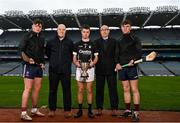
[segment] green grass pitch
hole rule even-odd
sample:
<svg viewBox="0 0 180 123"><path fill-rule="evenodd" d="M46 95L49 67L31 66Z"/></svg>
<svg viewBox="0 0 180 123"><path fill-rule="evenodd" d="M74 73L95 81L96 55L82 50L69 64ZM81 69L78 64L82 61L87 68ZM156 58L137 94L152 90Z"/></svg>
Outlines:
<svg viewBox="0 0 180 123"><path fill-rule="evenodd" d="M180 77L140 77L139 82L139 86L141 98L141 110L159 110L166 111L164 110L175 111L180 111ZM1 76L0 79L0 107L3 108L19 108L21 104L21 97L23 89L23 81L22 77L17 77ZM38 106L47 105L48 105L48 98L49 86L48 77L44 77L43 80L42 86L39 97L39 101ZM73 76L72 78L72 108L77 108L77 86ZM118 84L119 105L119 109L124 109L123 98L123 94L121 84L118 80L117 86ZM62 94L61 83L59 83L58 96L58 107L61 108L63 107ZM104 108L108 109L110 108L109 99L109 94L107 88L107 84L106 86L105 93ZM84 94L84 100L83 107L86 108L87 106L86 96ZM29 98L29 108L31 104L31 98ZM94 98L95 96L95 82L94 84ZM95 98L94 101L93 107L95 108Z"/></svg>

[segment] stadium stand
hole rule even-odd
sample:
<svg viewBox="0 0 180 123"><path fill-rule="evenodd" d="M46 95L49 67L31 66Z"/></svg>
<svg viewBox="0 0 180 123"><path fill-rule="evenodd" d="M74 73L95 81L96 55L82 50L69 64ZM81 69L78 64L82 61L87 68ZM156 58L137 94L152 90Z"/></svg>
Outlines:
<svg viewBox="0 0 180 123"><path fill-rule="evenodd" d="M7 75L8 76L10 75L15 76L23 74L22 73L22 67L21 62L15 62L17 61L11 62L13 61L10 61L6 62L1 62L0 65L0 75L2 75L6 76Z"/></svg>
<svg viewBox="0 0 180 123"><path fill-rule="evenodd" d="M175 32L176 38L178 41L180 38L180 34L179 36L180 32L178 29L173 29L174 34Z"/></svg>
<svg viewBox="0 0 180 123"><path fill-rule="evenodd" d="M122 8L105 8L101 14L95 9L82 9L78 10L78 13L73 13L72 10L64 9L54 10L52 14L48 13L43 10L33 10L26 14L21 11L6 11L4 15L0 15L0 29L4 30L0 37L0 75L20 75L22 72L22 67L18 50L19 43L22 39L24 34L31 28L32 20L36 18L42 19L44 23L44 29L43 33L47 42L49 40L57 34L54 30L59 23L64 23L68 28L67 35L75 42L81 40L81 35L78 29L84 24L89 24L93 28L91 32L91 40L94 40L99 37L99 28L102 24L106 24L111 27L111 31L110 35L114 38L119 40L122 34L119 28L120 23L125 19L129 19L133 22L132 25L139 28L133 28L132 32L139 37L142 42L143 46L143 57L153 50L159 53L154 62L147 62L139 64L139 75L156 76L171 76L180 75L180 27L174 27L174 25L180 25L180 10L178 10L177 6L159 6L155 11L151 11L149 7L136 7L130 8L128 12L124 12ZM48 72L48 62L47 62L45 72L46 76ZM157 28L145 28L149 26L160 26ZM10 29L17 29L22 31L10 31ZM72 70L74 74L75 68L73 65Z"/></svg>
<svg viewBox="0 0 180 123"><path fill-rule="evenodd" d="M160 63L156 62L146 62L139 64L140 71L141 70L142 70L144 74L144 75L151 76L174 76L174 74L173 74L164 67Z"/></svg>
<svg viewBox="0 0 180 123"><path fill-rule="evenodd" d="M179 70L180 66L180 62L176 61L166 61L161 63L170 71L174 73L174 74L179 76L180 74L180 68Z"/></svg>
<svg viewBox="0 0 180 123"><path fill-rule="evenodd" d="M6 46L11 45L13 45L17 47L19 42L20 40L21 42L23 35L27 32L21 31L18 32L14 31L5 31L0 37L0 45L8 45Z"/></svg>
<svg viewBox="0 0 180 123"><path fill-rule="evenodd" d="M156 39L155 38L152 33L152 30L136 30L138 31L134 31L134 34L138 36L144 45L148 44L146 45L151 44L151 45L154 44L152 45L157 44L160 42Z"/></svg>

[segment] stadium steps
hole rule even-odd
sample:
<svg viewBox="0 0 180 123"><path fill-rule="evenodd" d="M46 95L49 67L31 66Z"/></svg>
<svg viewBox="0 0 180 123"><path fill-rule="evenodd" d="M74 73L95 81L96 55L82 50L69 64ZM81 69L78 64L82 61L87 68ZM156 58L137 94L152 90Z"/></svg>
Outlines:
<svg viewBox="0 0 180 123"><path fill-rule="evenodd" d="M161 65L174 75L176 76L176 73L174 72L170 69L164 64L161 62L159 62Z"/></svg>
<svg viewBox="0 0 180 123"><path fill-rule="evenodd" d="M162 66L163 65L168 69L174 73L175 75L179 76L180 74L180 62L176 61L168 61L166 62L162 62Z"/></svg>
<svg viewBox="0 0 180 123"><path fill-rule="evenodd" d="M139 66L140 65L137 65L138 69L138 75L141 76L146 76L146 75L143 71Z"/></svg>
<svg viewBox="0 0 180 123"><path fill-rule="evenodd" d="M0 76L4 76L9 75L14 76L22 74L22 71L21 62L8 62L0 64Z"/></svg>
<svg viewBox="0 0 180 123"><path fill-rule="evenodd" d="M151 76L173 76L175 75L170 72L159 63L157 62L142 62L144 63L140 63L139 66L141 70L146 74L144 75Z"/></svg>

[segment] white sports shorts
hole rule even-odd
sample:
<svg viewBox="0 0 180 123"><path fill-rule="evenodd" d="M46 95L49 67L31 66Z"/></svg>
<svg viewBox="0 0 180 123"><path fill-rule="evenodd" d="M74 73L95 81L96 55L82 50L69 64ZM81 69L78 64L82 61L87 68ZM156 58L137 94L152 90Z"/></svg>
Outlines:
<svg viewBox="0 0 180 123"><path fill-rule="evenodd" d="M86 80L85 82L93 82L94 80L95 74L94 76L95 72L95 68L93 67L89 69L88 68L87 72L89 76ZM80 82L83 82L83 78L81 76L81 70L82 72L81 68L76 68L76 80Z"/></svg>

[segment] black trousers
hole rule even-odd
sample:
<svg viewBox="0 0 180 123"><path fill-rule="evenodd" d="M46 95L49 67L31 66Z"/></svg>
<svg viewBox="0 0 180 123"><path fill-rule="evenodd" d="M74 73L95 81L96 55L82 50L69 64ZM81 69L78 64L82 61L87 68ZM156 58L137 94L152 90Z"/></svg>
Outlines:
<svg viewBox="0 0 180 123"><path fill-rule="evenodd" d="M63 94L63 99L64 111L70 111L71 109L71 102L72 104L71 99L71 74L69 73L64 73L60 74L51 72L49 72L49 109L53 111L55 111L57 107L57 91L59 83L60 80L61 82Z"/></svg>
<svg viewBox="0 0 180 123"><path fill-rule="evenodd" d="M110 102L112 111L114 109L118 109L118 102L119 104L118 99L117 84L116 74L112 74L114 75L96 75L96 103L97 109L103 109L104 97L104 93L105 83L106 79L107 81L109 92Z"/></svg>

